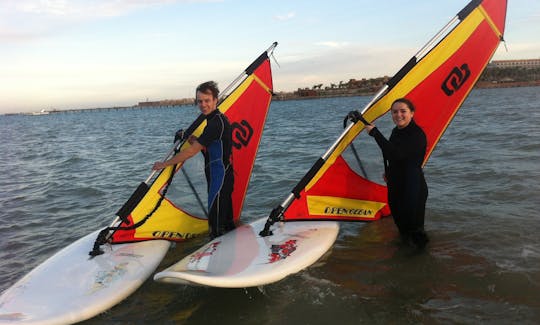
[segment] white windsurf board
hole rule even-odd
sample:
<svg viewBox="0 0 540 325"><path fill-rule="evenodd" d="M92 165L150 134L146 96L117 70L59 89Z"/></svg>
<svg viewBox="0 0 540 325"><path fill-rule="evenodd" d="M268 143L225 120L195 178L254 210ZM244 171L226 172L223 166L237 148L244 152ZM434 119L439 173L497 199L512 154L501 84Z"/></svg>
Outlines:
<svg viewBox="0 0 540 325"><path fill-rule="evenodd" d="M267 218L263 218L249 224L243 225L230 232L213 240L199 249L168 268L154 275L154 280L161 282L231 288L240 288L258 286L276 282L313 264L331 248L337 237L339 230L339 223L332 221L308 221L276 223L271 228L273 235L262 238L259 233L264 227Z"/></svg>
<svg viewBox="0 0 540 325"><path fill-rule="evenodd" d="M70 324L88 319L107 310L129 296L148 278L161 262L170 246L170 242L162 240L153 240L127 244L103 245L104 254L90 259L89 253L99 232L99 230L82 238L61 250L38 266L8 289L4 291L0 297L0 324Z"/></svg>

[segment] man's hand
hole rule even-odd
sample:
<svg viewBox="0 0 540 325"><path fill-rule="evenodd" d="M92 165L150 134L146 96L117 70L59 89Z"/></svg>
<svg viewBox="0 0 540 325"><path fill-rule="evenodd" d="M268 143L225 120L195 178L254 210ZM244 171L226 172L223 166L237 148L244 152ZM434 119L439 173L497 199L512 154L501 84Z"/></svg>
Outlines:
<svg viewBox="0 0 540 325"><path fill-rule="evenodd" d="M156 162L155 162L152 168L152 170L156 170L156 171L164 169L164 168L168 166L163 162L158 162L160 161Z"/></svg>
<svg viewBox="0 0 540 325"><path fill-rule="evenodd" d="M180 141L184 140L184 137L185 133L183 129L178 129L180 130L176 131L174 139L174 143L176 143L179 139Z"/></svg>

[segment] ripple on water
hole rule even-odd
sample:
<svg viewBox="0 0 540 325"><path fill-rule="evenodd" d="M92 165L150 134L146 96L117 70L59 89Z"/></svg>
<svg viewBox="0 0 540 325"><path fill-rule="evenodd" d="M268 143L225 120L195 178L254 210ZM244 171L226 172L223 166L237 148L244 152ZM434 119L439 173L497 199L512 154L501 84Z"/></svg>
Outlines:
<svg viewBox="0 0 540 325"><path fill-rule="evenodd" d="M417 254L398 244L396 228L391 217L372 223L342 223L338 238L330 253L313 267L259 290L255 288L232 290L183 286L167 286L150 281L121 304L88 322L89 324L146 322L163 323L214 323L217 315L221 323L235 322L272 324L295 323L336 323L336 311L342 323L532 323L539 319L538 292L540 288L540 245L538 216L540 191L539 144L540 93L537 88L473 90L434 151L425 169L430 192L426 214L426 228L431 240L425 253ZM151 163L162 158L170 148L174 131L194 120L197 110L181 108L156 108L144 110L119 110L54 114L40 119L24 116L0 116L0 167L0 205L2 212L0 227L0 290L4 289L57 250L86 234L111 222L114 214L141 181L149 175ZM241 218L246 221L265 216L288 196L291 190L343 129L343 117L354 107L361 107L369 100L366 96L305 101L274 102L271 107ZM371 175L381 175L381 152L370 137L360 133L355 144ZM163 269L201 245L201 240L192 244L176 245L158 269ZM204 187L203 164L199 160L190 172ZM390 134L392 120L384 116L376 122L383 134Z"/></svg>

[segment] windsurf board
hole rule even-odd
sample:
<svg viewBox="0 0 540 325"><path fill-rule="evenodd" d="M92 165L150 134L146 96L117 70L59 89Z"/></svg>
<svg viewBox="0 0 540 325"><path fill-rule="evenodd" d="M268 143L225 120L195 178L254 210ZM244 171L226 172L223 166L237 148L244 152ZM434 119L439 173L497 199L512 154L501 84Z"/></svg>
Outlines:
<svg viewBox="0 0 540 325"><path fill-rule="evenodd" d="M56 253L2 293L0 297L0 324L69 324L85 320L103 312L120 302L136 290L152 274L164 257L171 243L164 240L157 240L115 245L103 245L104 254L90 258L89 253L99 232L99 230L80 239Z"/></svg>
<svg viewBox="0 0 540 325"><path fill-rule="evenodd" d="M273 235L262 238L259 233L264 227L267 218L262 218L251 223L243 225L211 241L199 249L168 268L154 275L154 280L159 282L231 288L240 288L264 285L278 281L313 264L331 248L337 237L339 230L339 223L332 221L308 221L276 223L271 228Z"/></svg>

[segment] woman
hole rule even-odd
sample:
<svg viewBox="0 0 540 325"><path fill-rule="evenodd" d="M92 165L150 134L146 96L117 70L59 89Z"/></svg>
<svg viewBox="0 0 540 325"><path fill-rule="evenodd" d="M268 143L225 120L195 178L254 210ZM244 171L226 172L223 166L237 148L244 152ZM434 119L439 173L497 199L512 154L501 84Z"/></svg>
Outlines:
<svg viewBox="0 0 540 325"><path fill-rule="evenodd" d="M411 242L419 248L424 248L429 240L424 230L425 204L429 193L422 169L422 165L426 151L427 142L425 133L415 122L413 118L415 110L413 103L405 98L401 98L394 101L391 107L392 118L395 126L388 141L373 124L365 126L370 136L374 137L383 154L385 169L385 178L388 189L388 202L396 225L404 242Z"/></svg>

